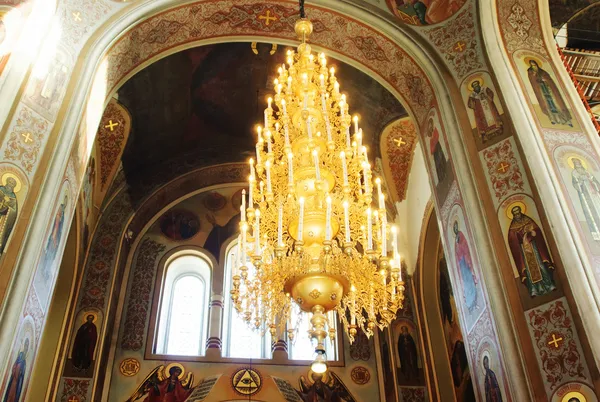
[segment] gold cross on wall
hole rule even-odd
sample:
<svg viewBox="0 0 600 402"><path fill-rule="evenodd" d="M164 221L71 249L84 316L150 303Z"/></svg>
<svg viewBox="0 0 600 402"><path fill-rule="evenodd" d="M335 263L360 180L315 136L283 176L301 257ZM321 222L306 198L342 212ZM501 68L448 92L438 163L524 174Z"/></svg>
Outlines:
<svg viewBox="0 0 600 402"><path fill-rule="evenodd" d="M74 12L72 13L74 20L78 22L82 20L81 15L80 17L81 13L79 12Z"/></svg>
<svg viewBox="0 0 600 402"><path fill-rule="evenodd" d="M459 52L463 52L465 50L466 46L465 42L461 41L458 41L455 45L454 50L455 50Z"/></svg>
<svg viewBox="0 0 600 402"><path fill-rule="evenodd" d="M104 126L105 128L109 128L111 132L114 131L114 127L119 126L119 123L113 123L113 121L111 120L109 120L109 124Z"/></svg>
<svg viewBox="0 0 600 402"><path fill-rule="evenodd" d="M497 170L500 172L505 173L508 169L511 166L502 162L499 165Z"/></svg>
<svg viewBox="0 0 600 402"><path fill-rule="evenodd" d="M552 341L548 342L548 345L553 345L557 350L559 347L559 342L563 340L563 338L561 337L556 338L556 334L552 334Z"/></svg>
<svg viewBox="0 0 600 402"><path fill-rule="evenodd" d="M273 15L273 16L270 15L271 11L269 10L267 10L266 15L261 15L257 18L264 20L266 26L269 26L271 21L275 21L278 19L277 17Z"/></svg>
<svg viewBox="0 0 600 402"><path fill-rule="evenodd" d="M398 147L402 147L401 146L406 144L405 140L404 142L403 139L402 137L398 139L394 139L394 141Z"/></svg>
<svg viewBox="0 0 600 402"><path fill-rule="evenodd" d="M26 143L34 142L33 141L32 137L31 139L31 135L28 131L27 133L21 133L22 138L23 136L23 141Z"/></svg>

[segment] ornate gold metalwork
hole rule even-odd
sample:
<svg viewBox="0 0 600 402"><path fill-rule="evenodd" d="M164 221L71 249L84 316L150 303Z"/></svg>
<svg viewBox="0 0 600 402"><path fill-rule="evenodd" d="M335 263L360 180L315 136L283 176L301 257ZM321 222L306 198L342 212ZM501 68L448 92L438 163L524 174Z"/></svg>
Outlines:
<svg viewBox="0 0 600 402"><path fill-rule="evenodd" d="M297 328L290 318L301 311L311 313L312 334L321 349L325 338L335 336L332 323L327 322L326 312L336 310L352 342L359 328L370 337L376 327L383 328L389 325L405 299L397 245L397 229L388 225L380 179L373 180L367 149L362 143L363 134L358 124L358 117L350 117L347 96L341 93L334 68L329 68L324 54L314 55L306 41L314 29L309 20L303 18L296 23L295 32L302 41L297 51L288 51L286 64L280 66L274 83L275 93L264 112L264 125L257 127L256 159L250 160L248 205L244 195L241 210L238 262L234 271L231 295L236 308L250 325L261 331L287 333L291 341Z"/></svg>

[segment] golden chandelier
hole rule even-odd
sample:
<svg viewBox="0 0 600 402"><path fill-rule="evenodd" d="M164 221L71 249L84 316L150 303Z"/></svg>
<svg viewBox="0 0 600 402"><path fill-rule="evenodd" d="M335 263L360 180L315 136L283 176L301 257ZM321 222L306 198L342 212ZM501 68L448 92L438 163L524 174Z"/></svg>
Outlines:
<svg viewBox="0 0 600 402"><path fill-rule="evenodd" d="M278 78L274 80L275 93L264 112L264 127L257 127L256 160L250 159L248 205L242 198L238 261L233 272L233 286L231 294L236 310L256 329L270 332L273 338L286 332L291 341L297 329L291 318L300 311L312 313L310 336L317 341L317 355L324 355L324 341L328 335L334 340L336 330L325 314L335 309L352 343L359 328L370 337L376 327L383 328L390 324L404 300L404 284L401 277L400 258L397 248L397 230L388 224L380 178L372 182L372 173L357 116L351 119L347 97L341 92L334 68L328 69L325 54L313 55L306 41L313 28L309 20L301 17L294 27L301 42L296 52L288 50L287 63L278 67Z"/></svg>

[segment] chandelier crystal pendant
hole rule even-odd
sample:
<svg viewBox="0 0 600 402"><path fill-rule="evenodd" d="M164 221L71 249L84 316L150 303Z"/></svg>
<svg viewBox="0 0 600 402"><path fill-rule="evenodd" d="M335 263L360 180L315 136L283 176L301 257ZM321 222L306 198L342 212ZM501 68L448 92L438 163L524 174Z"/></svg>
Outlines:
<svg viewBox="0 0 600 402"><path fill-rule="evenodd" d="M325 338L335 339L335 328L326 315L330 311L336 310L352 344L359 328L370 338L377 326L382 329L391 323L404 300L404 283L401 276L401 260L397 248L397 229L388 224L380 178L372 180L372 173L357 116L351 119L347 97L341 91L333 68L328 68L324 54L314 55L306 42L313 29L311 22L304 17L296 22L295 30L301 42L296 52L288 50L287 63L278 67L278 78L274 80L275 93L264 112L264 125L257 127L256 159L250 159L248 202L242 200L238 258L233 273L233 287L231 294L236 309L256 330L269 331L273 339L286 333L291 342L298 328L293 319L303 312L312 314L309 333L317 342L318 359L323 360Z"/></svg>

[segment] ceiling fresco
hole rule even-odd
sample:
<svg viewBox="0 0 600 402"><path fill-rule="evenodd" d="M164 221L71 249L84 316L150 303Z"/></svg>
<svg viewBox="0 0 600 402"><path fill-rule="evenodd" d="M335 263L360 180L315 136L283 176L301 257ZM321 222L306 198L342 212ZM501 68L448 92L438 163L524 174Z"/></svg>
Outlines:
<svg viewBox="0 0 600 402"><path fill-rule="evenodd" d="M200 153L211 159L217 159L220 163L241 161L253 154L255 141L254 126L261 122L267 97L273 94L272 82L278 65L284 62L287 48L282 46L276 47L270 44L229 43L199 47L177 53L154 63L131 78L118 92L119 101L132 113L132 130L123 155L123 167L127 176L155 166L166 159L183 158L187 155ZM360 115L366 141L375 149L372 145L388 123L408 114L395 97L371 77L352 67L339 61L331 60L330 64L335 65L342 92L347 94L352 112Z"/></svg>
<svg viewBox="0 0 600 402"><path fill-rule="evenodd" d="M600 2L600 0L549 0L549 9L553 28L560 28L563 24L567 22L579 12L592 4Z"/></svg>
<svg viewBox="0 0 600 402"><path fill-rule="evenodd" d="M430 25L440 23L446 20L455 14L466 2L466 0L386 0L391 11L403 22L412 25Z"/></svg>

